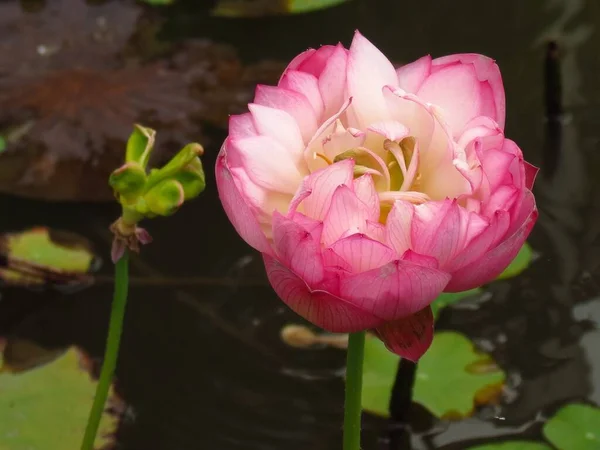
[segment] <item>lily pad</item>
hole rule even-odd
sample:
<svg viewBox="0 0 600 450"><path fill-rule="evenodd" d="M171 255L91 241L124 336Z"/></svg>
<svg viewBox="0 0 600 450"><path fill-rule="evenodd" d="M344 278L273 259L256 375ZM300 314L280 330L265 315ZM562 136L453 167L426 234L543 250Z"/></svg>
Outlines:
<svg viewBox="0 0 600 450"><path fill-rule="evenodd" d="M59 232L55 234L49 229L45 227L35 227L22 232L6 235L7 245L9 255L38 265L70 272L85 273L90 269L94 256L84 239L61 239L66 237L64 233ZM75 236L70 234L71 238Z"/></svg>
<svg viewBox="0 0 600 450"><path fill-rule="evenodd" d="M600 449L600 408L583 404L570 404L560 409L544 426L543 434L554 446L560 450L596 450Z"/></svg>
<svg viewBox="0 0 600 450"><path fill-rule="evenodd" d="M528 441L509 441L500 443L486 444L481 446L471 447L466 450L552 450L552 448L545 444L540 442Z"/></svg>
<svg viewBox="0 0 600 450"><path fill-rule="evenodd" d="M516 276L523 272L531 264L533 257L533 251L530 245L526 241L515 258L510 264L497 278L497 280L501 280L511 278Z"/></svg>
<svg viewBox="0 0 600 450"><path fill-rule="evenodd" d="M11 264L7 267L0 267L0 277L11 284L32 285L44 283L46 278L55 274L61 278L61 282L69 281L69 275L75 278L79 275L85 274L91 270L95 257L90 244L85 238L70 232L56 231L43 227L35 227L22 232L5 234L1 237L0 246L1 252L8 257Z"/></svg>
<svg viewBox="0 0 600 450"><path fill-rule="evenodd" d="M298 14L320 10L339 5L345 3L350 0L219 0L212 11L213 16L228 17L259 17L275 15Z"/></svg>
<svg viewBox="0 0 600 450"><path fill-rule="evenodd" d="M431 347L418 363L413 395L414 401L421 404L438 417L455 419L471 416L476 405L494 403L499 396L506 376L487 354L477 352L469 339L457 332L440 332L435 334ZM375 414L387 417L391 393L400 358L388 351L380 340L373 337L366 340L364 366L363 372L364 380L362 403L364 409Z"/></svg>
<svg viewBox="0 0 600 450"><path fill-rule="evenodd" d="M62 450L79 448L86 425L96 387L96 383L82 367L81 361L82 353L75 348L71 348L60 357L49 363L32 370L16 373L4 371L0 374L0 415L2 422L0 429L0 450ZM114 434L117 424L117 418L105 413L102 419L100 430L96 444L97 448L110 444L108 436Z"/></svg>

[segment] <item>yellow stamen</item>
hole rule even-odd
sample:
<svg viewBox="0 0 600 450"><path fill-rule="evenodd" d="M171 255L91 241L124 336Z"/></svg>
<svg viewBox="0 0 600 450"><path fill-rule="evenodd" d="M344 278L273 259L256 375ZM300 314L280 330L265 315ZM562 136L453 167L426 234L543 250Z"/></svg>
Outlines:
<svg viewBox="0 0 600 450"><path fill-rule="evenodd" d="M316 159L318 157L325 161L328 165L332 165L333 163L328 157L323 154L316 152L313 155L314 159Z"/></svg>

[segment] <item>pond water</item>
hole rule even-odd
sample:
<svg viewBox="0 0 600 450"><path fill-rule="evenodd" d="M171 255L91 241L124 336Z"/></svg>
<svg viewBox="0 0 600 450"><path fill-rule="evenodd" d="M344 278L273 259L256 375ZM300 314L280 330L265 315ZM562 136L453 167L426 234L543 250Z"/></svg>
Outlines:
<svg viewBox="0 0 600 450"><path fill-rule="evenodd" d="M585 0L420 2L357 0L310 14L239 19L211 17L208 12L214 1L180 0L166 8L143 8L117 0L83 8L83 17L93 17L95 8L106 8L103 18L118 37L133 27L138 38L128 51L145 51L144 60L159 61L174 50L161 48L163 40L179 47L202 38L232 47L245 65L288 60L306 48L341 41L347 45L357 28L394 61L403 64L430 52L434 57L457 52L479 52L495 58L502 70L507 96L507 135L520 145L528 161L542 168L534 189L541 215L529 241L538 258L518 277L490 284L485 302L444 312L437 328L461 331L491 355L507 374L507 389L499 406L484 408L467 420L442 423L417 406L412 409L410 446L415 450L430 449L454 450L511 437L542 439L542 420L572 400L600 404L600 343L592 319L600 327L600 194L600 144L600 33L600 3ZM260 257L239 238L228 221L217 198L212 166L226 132L216 115L234 111L247 100L247 88L235 92L239 98L212 98L207 87L199 98L200 118L190 127L190 119L126 116L110 130L91 119L82 126L103 128L85 138L73 137L71 128L47 145L60 147L63 142L87 145L94 136L125 139L129 130L116 127L134 120L167 123L170 142L200 140L206 148L207 191L172 217L147 224L156 241L132 260L132 284L117 374L117 390L127 406L117 429L118 449L182 450L187 449L340 449L345 353L335 348L295 349L280 341L282 326L303 321L282 305L267 283ZM22 189L17 179L2 183L0 232L40 225L75 232L90 239L103 262L96 284L70 294L3 287L0 301L0 336L22 336L50 347L79 346L96 361L101 359L112 295L109 226L119 213L117 205L109 202L51 201L53 189L60 192L60 177L35 192ZM27 5L29 26L4 26L0 17L0 38L15 42L9 63L23 70L11 79L5 58L0 57L0 126L27 125L2 99L3 79L14 83L47 70L75 69L85 49L50 68L28 61L28 53L13 51L31 42L42 46L34 19L48 8L82 7L80 0L49 0L45 2L3 0L0 11L16 16ZM560 42L565 119L559 129L547 129L544 116L543 75L546 42L551 38ZM368 450L391 448L388 421L366 414L363 447ZM117 70L114 48L101 52L91 46L84 70ZM68 171L77 171L86 190L100 189L73 165L60 174L68 184ZM46 17L43 24L50 31L62 29ZM36 152L38 164L55 164ZM158 88L154 84L152 101L159 101ZM98 200L93 192L81 196L86 200ZM196 66L183 62L187 74ZM195 108L182 101L186 113ZM66 190L55 198L74 194Z"/></svg>

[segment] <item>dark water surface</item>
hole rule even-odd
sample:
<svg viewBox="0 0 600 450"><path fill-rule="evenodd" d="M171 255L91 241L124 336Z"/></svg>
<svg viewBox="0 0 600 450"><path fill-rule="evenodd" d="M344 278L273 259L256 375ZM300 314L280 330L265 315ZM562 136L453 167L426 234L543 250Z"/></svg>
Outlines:
<svg viewBox="0 0 600 450"><path fill-rule="evenodd" d="M595 0L422 1L358 0L328 10L300 16L233 20L208 17L209 2L179 0L176 5L153 13L163 18L163 35L172 42L205 37L234 46L247 64L267 59L287 61L307 47L339 41L348 44L356 27L396 63L408 62L427 53L437 56L461 52L480 52L496 59L502 71L507 95L507 135L520 145L528 161L541 167L535 191L541 215L529 241L540 257L520 277L490 285L491 298L476 310L453 309L443 315L438 328L459 330L486 349L508 374L510 394L496 410L485 409L470 419L453 424L439 423L419 410L414 423L413 449L460 449L504 436L541 438L541 420L570 400L600 402L600 341L586 318L600 315L600 108L600 4ZM215 126L203 130L211 138L206 145L207 191L173 217L147 224L156 241L132 261L133 280L118 370L118 389L130 408L118 431L119 448L130 450L340 449L344 353L333 349L302 350L289 348L279 340L279 331L285 324L302 322L281 304L266 282L259 256L242 242L228 222L217 199L212 167L225 131ZM103 282L69 296L54 292L39 293L4 287L0 303L0 333L32 337L48 345L80 345L98 359L102 354L112 293L111 283ZM116 204L50 203L4 195L0 197L0 231L16 230L39 224L80 233L93 241L104 263L100 273L110 276L108 227L120 212ZM549 135L545 127L542 84L545 44L551 37L561 42L564 104L570 121ZM369 416L365 417L364 449L388 448L386 422Z"/></svg>

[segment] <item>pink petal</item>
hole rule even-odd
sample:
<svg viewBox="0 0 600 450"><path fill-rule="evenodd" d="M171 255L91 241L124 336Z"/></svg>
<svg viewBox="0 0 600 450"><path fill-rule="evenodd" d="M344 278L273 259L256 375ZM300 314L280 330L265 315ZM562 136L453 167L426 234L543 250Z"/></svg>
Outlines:
<svg viewBox="0 0 600 450"><path fill-rule="evenodd" d="M312 74L304 72L292 70L288 70L282 78L279 84L280 87L301 93L308 99L316 115L317 121L319 121L324 111L324 105L318 85L318 79Z"/></svg>
<svg viewBox="0 0 600 450"><path fill-rule="evenodd" d="M387 217L386 226L386 243L394 249L399 256L412 247L412 222L414 214L414 206L410 203L406 201L396 201Z"/></svg>
<svg viewBox="0 0 600 450"><path fill-rule="evenodd" d="M397 86L397 77L393 66L387 58L370 42L357 31L356 31L349 50L347 79L348 87L348 94L354 98L352 108L357 123L356 128L363 129L373 123L390 118L386 106L382 93L382 87L388 85Z"/></svg>
<svg viewBox="0 0 600 450"><path fill-rule="evenodd" d="M342 115L346 112L352 102L352 98L348 98L340 108L337 113L332 116L323 123L316 132L306 148L304 154L311 172L327 167L327 163L320 158L316 157L314 153L321 153L323 150L323 145L327 138L334 132L337 127L337 122Z"/></svg>
<svg viewBox="0 0 600 450"><path fill-rule="evenodd" d="M451 65L472 65L478 82L481 87L481 104L480 115L487 115L496 121L501 129L504 129L505 121L505 94L500 69L493 59L477 54L456 54L432 60L432 73L442 70Z"/></svg>
<svg viewBox="0 0 600 450"><path fill-rule="evenodd" d="M347 64L348 56L348 51L339 43L328 58L325 66L319 77L319 88L324 104L324 111L323 118L328 118L337 112L345 100Z"/></svg>
<svg viewBox="0 0 600 450"><path fill-rule="evenodd" d="M523 208L519 215L520 220L526 215L525 219L517 230L498 246L482 255L482 257L467 265L452 274L452 278L445 290L447 292L460 292L480 286L493 280L505 269L516 256L527 238L537 219L538 213L534 205L529 201L523 203ZM533 195L529 198L533 199Z"/></svg>
<svg viewBox="0 0 600 450"><path fill-rule="evenodd" d="M277 211L283 214L287 212L292 198L291 194L284 194L267 189L258 185L251 180L244 168L239 167L235 168L229 168L238 188L243 194L244 198L251 207L256 218L262 224L268 224L268 228L264 230L268 238L270 237L271 229L271 221L273 212Z"/></svg>
<svg viewBox="0 0 600 450"><path fill-rule="evenodd" d="M477 152L485 175L489 183L491 191L497 189L504 181L509 170L509 169L516 157L512 154L501 150L492 148L486 149L484 144L482 145L482 149Z"/></svg>
<svg viewBox="0 0 600 450"><path fill-rule="evenodd" d="M408 317L386 323L376 329L376 333L390 351L413 362L417 362L422 355L426 352L432 343L434 330L434 321L432 312L430 307L427 307L422 310Z"/></svg>
<svg viewBox="0 0 600 450"><path fill-rule="evenodd" d="M286 74L288 70L297 70L303 63L309 59L315 54L317 50L313 48L310 48L296 56L288 65L284 71L281 78Z"/></svg>
<svg viewBox="0 0 600 450"><path fill-rule="evenodd" d="M369 213L369 220L376 222L379 220L380 212L379 198L371 174L366 174L356 178L353 182L353 186L355 195L368 207Z"/></svg>
<svg viewBox="0 0 600 450"><path fill-rule="evenodd" d="M450 279L450 274L428 267L417 265L409 261L397 260L376 269L343 277L340 286L340 296L360 308L364 309L385 320L395 320L415 313L430 304L442 291Z"/></svg>
<svg viewBox="0 0 600 450"><path fill-rule="evenodd" d="M293 68L297 70L312 74L318 78L325 68L327 63L332 56L336 49L336 46L330 45L323 45L312 53ZM294 63L295 59L291 62Z"/></svg>
<svg viewBox="0 0 600 450"><path fill-rule="evenodd" d="M395 120L385 120L387 121L378 122L373 124L368 127L368 130L378 134L384 137L393 141L399 141L409 135L409 130L406 126L399 122Z"/></svg>
<svg viewBox="0 0 600 450"><path fill-rule="evenodd" d="M330 332L341 333L354 332L376 327L382 324L382 320L365 311L326 291L315 290L311 291L302 280L292 273L288 269L275 259L267 255L263 255L266 271L271 285L279 297L295 312L313 324Z"/></svg>
<svg viewBox="0 0 600 450"><path fill-rule="evenodd" d="M299 224L275 212L273 216L273 245L279 260L283 262L289 269L306 283L310 287L315 287L324 277L325 273L321 253L321 247L320 242L316 239L321 233L321 229L315 229L312 233L308 231Z"/></svg>
<svg viewBox="0 0 600 450"><path fill-rule="evenodd" d="M136 227L135 233L136 237L141 244L145 245L153 242L153 239L149 232L145 229L140 227Z"/></svg>
<svg viewBox="0 0 600 450"><path fill-rule="evenodd" d="M229 157L238 165L244 167L251 180L258 185L281 193L294 194L302 182L304 175L300 170L292 153L272 138L267 136L257 136L239 140L230 140L228 146Z"/></svg>
<svg viewBox="0 0 600 450"><path fill-rule="evenodd" d="M365 234L370 238L377 241L385 243L386 235L386 229L384 225L378 222L370 221L368 220L366 224Z"/></svg>
<svg viewBox="0 0 600 450"><path fill-rule="evenodd" d="M322 251L323 262L325 267L330 270L333 269L341 270L347 272L351 272L352 268L351 264L344 259L339 255L330 247L326 248Z"/></svg>
<svg viewBox="0 0 600 450"><path fill-rule="evenodd" d="M347 185L343 185L337 187L332 197L330 206L324 221L323 237L322 241L325 246L329 246L341 237L347 235L355 233L363 232L366 226L366 221L370 219L369 214L369 209L364 203L363 204Z"/></svg>
<svg viewBox="0 0 600 450"><path fill-rule="evenodd" d="M420 254L415 252L411 250L407 250L402 256L402 261L408 261L415 264L415 265L427 267L435 269L439 269L439 263L437 259L433 257Z"/></svg>
<svg viewBox="0 0 600 450"><path fill-rule="evenodd" d="M426 151L430 145L435 127L434 118L425 105L420 102L418 98L399 89L395 90L392 86L385 86L382 91L391 119L401 123L409 129L411 136L414 136L419 143L421 149Z"/></svg>
<svg viewBox="0 0 600 450"><path fill-rule="evenodd" d="M259 133L256 129L254 125L254 121L250 113L246 113L239 115L234 115L230 116L229 121L229 139L241 139L245 138L259 135Z"/></svg>
<svg viewBox="0 0 600 450"><path fill-rule="evenodd" d="M539 170L538 168L524 161L526 178L525 185L526 188L530 190L532 189L535 181L535 179Z"/></svg>
<svg viewBox="0 0 600 450"><path fill-rule="evenodd" d="M481 214L487 217L491 217L496 211L500 210L509 211L522 194L522 191L514 186L505 185L500 187L495 191L494 191L482 207Z"/></svg>
<svg viewBox="0 0 600 450"><path fill-rule="evenodd" d="M482 107L481 88L472 65L450 65L434 73L426 79L418 92L418 96L425 101L435 104L444 110L444 117L448 122L454 135L458 136L468 122L479 114Z"/></svg>
<svg viewBox="0 0 600 450"><path fill-rule="evenodd" d="M411 63L404 65L396 70L399 87L405 91L413 94L417 93L425 80L430 74L432 59L430 55L427 55Z"/></svg>
<svg viewBox="0 0 600 450"><path fill-rule="evenodd" d="M298 190L292 202L295 203L297 198L302 198L301 203L302 212L313 219L323 220L329 209L331 203L331 199L334 193L339 186L351 186L353 175L354 161L350 159L344 160L313 173L304 179L302 185Z"/></svg>
<svg viewBox="0 0 600 450"><path fill-rule="evenodd" d="M345 151L362 146L365 140L366 135L361 131L353 128L345 129L341 123L342 122L338 119L334 127L333 133L324 139L322 145L324 154L332 160L339 154Z"/></svg>
<svg viewBox="0 0 600 450"><path fill-rule="evenodd" d="M306 96L295 91L272 86L258 85L256 89L255 99L255 103L269 107L283 110L290 114L296 121L300 129L304 142L309 142L313 136L318 127L317 118L314 110Z"/></svg>
<svg viewBox="0 0 600 450"><path fill-rule="evenodd" d="M337 241L331 246L332 250L348 264L349 270L355 273L363 272L380 267L392 261L396 255L394 251L380 242L371 239L362 234L356 234Z"/></svg>
<svg viewBox="0 0 600 450"><path fill-rule="evenodd" d="M452 272L456 272L464 267L481 258L490 248L494 248L501 239L505 236L510 224L510 216L508 212L500 210L496 212L485 229L471 240L467 245L453 260L448 270Z"/></svg>
<svg viewBox="0 0 600 450"><path fill-rule="evenodd" d="M412 236L413 250L421 254L434 257L439 261L440 267L444 268L447 263L463 249L466 244L467 233L465 216L468 212L462 211L454 199L438 202L429 202L416 206L412 226Z"/></svg>
<svg viewBox="0 0 600 450"><path fill-rule="evenodd" d="M237 232L250 246L263 253L271 253L270 245L267 240L257 220L249 206L247 201L240 192L237 187L233 177L226 163L225 145L218 156L215 168L217 188L224 209L229 219Z"/></svg>
<svg viewBox="0 0 600 450"><path fill-rule="evenodd" d="M271 108L256 104L249 104L248 107L252 115L256 128L261 135L265 135L275 139L300 161L303 157L304 145L300 131L296 122L293 117L286 112L280 109Z"/></svg>

